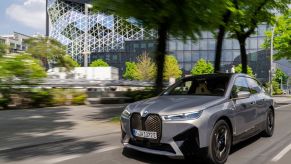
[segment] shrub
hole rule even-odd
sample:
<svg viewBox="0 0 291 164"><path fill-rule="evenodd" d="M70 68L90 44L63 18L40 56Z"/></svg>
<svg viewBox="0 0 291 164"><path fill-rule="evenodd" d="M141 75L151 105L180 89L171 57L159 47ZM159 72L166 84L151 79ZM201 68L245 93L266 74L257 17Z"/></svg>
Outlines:
<svg viewBox="0 0 291 164"><path fill-rule="evenodd" d="M130 91L126 92L125 95L126 96L130 98L134 101L138 101L141 100L146 99L157 96L157 95L153 89L145 89L147 90L142 90Z"/></svg>
<svg viewBox="0 0 291 164"><path fill-rule="evenodd" d="M73 105L83 105L84 104L87 97L87 95L83 93L83 94L76 96L73 97L72 102Z"/></svg>

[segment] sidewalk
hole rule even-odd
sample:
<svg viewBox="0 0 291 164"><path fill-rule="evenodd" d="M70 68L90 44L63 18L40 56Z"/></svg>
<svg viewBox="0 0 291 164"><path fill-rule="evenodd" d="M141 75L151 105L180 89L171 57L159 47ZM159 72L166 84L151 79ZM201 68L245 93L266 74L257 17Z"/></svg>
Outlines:
<svg viewBox="0 0 291 164"><path fill-rule="evenodd" d="M273 98L276 105L286 105L291 104L291 95L277 95L279 96L275 96L271 97Z"/></svg>
<svg viewBox="0 0 291 164"><path fill-rule="evenodd" d="M120 128L119 124L110 123L109 121L111 117L116 116L121 113L124 107L123 105L116 106L104 105L96 107L82 106L59 107L24 110L14 110L0 111L0 152L31 147L48 144L55 143L70 142L85 139L90 140L91 137L101 136L103 135L115 133L120 133Z"/></svg>

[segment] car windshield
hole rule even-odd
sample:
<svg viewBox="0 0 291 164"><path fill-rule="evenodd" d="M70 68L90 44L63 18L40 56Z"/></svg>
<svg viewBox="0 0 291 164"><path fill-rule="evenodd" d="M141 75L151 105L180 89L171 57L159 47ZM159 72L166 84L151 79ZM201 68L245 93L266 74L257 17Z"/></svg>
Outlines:
<svg viewBox="0 0 291 164"><path fill-rule="evenodd" d="M193 77L187 78L186 78L178 82L166 90L163 94L164 95L195 95L214 96L224 96L229 81L229 77L227 76L204 76L206 77L200 76Z"/></svg>

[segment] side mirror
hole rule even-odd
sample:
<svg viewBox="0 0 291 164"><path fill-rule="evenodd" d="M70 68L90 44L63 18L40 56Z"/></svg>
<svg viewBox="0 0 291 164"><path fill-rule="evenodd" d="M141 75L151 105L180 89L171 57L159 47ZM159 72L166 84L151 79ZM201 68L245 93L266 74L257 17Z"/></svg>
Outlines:
<svg viewBox="0 0 291 164"><path fill-rule="evenodd" d="M245 99L250 97L251 93L248 91L239 91L236 96L235 99Z"/></svg>

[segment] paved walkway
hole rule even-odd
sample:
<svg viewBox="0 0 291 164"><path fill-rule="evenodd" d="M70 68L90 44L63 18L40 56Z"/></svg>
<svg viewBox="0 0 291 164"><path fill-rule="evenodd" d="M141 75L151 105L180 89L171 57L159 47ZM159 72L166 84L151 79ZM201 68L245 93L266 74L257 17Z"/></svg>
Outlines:
<svg viewBox="0 0 291 164"><path fill-rule="evenodd" d="M61 107L46 108L23 110L10 110L0 111L0 152L42 145L50 143L54 143L87 139L87 138L105 135L109 133L119 133L120 129L119 124L109 123L110 118L119 115L122 111L125 105L101 105L94 107L83 106Z"/></svg>

